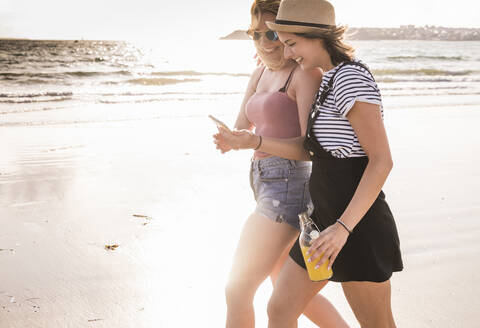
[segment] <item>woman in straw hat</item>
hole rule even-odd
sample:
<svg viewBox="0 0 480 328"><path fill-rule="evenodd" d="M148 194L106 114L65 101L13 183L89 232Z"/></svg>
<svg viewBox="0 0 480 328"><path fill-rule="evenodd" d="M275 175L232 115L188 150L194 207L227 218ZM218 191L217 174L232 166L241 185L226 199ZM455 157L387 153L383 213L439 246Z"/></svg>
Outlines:
<svg viewBox="0 0 480 328"><path fill-rule="evenodd" d="M257 204L256 208L244 225L235 255L233 264L226 289L227 311L227 327L254 327L253 299L258 286L270 275L273 282L282 264L288 256L288 252L298 235L298 213L306 210L310 200L307 186L311 170L311 162L289 160L256 150L253 156L250 175L252 187ZM258 55L266 66L257 68L252 75L234 128L251 130L255 126L255 134L279 138L289 138L304 135L310 106L321 80L321 72L308 72L297 69L298 65L295 61L283 58L283 46L275 32L267 28L265 21L274 20L281 0L256 0L251 7L251 26L248 33L253 39ZM348 327L332 305L323 296L317 295L311 305L305 309L305 313L317 324L323 327ZM228 151L227 145L223 150Z"/></svg>
<svg viewBox="0 0 480 328"><path fill-rule="evenodd" d="M312 173L310 179L310 191L314 207L312 218L322 231L309 250L313 261L320 256L319 267L325 260L333 270L332 281L341 282L346 298L362 327L395 327L391 306L391 293L390 278L393 272L403 270L397 230L393 217L381 189L392 167L392 161L383 121L383 112L380 92L368 68L353 56L354 49L342 40L347 28L336 25L333 6L327 0L282 0L275 22L266 22L267 27L278 32L279 38L284 45L284 58L295 60L304 71L321 68L324 72L322 81L309 115L306 136L284 139L257 136L245 131L228 132L222 129L216 136L217 147L221 149L227 144L234 149L254 148L286 158L312 161ZM280 273L268 307L269 327L296 327L297 318L323 285L309 280L298 242L290 249L290 255Z"/></svg>

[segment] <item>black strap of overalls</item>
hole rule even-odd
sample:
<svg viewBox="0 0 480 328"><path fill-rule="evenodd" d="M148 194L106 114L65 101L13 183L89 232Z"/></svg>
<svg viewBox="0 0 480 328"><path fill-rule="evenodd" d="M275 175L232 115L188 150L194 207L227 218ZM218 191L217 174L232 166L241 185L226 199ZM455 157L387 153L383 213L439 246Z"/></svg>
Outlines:
<svg viewBox="0 0 480 328"><path fill-rule="evenodd" d="M334 78L339 71L340 71L343 66L347 65L352 65L361 67L365 69L372 77L374 79L372 74L366 65L359 62L353 61L346 61L341 63L338 68L330 78L326 86L323 88L320 94L320 89L318 90L311 108L310 114L308 118L307 131L307 137L310 137L311 130L316 119L320 111L316 110L317 106L317 98L318 100L318 107L322 106L328 96L330 92L333 88Z"/></svg>

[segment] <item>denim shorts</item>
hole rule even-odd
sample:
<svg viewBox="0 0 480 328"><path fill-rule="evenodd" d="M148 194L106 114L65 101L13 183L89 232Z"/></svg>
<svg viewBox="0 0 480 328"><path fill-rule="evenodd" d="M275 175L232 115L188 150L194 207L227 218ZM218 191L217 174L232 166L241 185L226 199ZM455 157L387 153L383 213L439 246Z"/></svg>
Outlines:
<svg viewBox="0 0 480 328"><path fill-rule="evenodd" d="M311 162L290 160L274 156L269 158L251 160L250 182L257 205L255 211L264 215L272 220L280 223L284 222L299 230L299 223L298 214L304 211L309 211L309 215L313 207L311 201L309 191L309 181L311 170Z"/></svg>

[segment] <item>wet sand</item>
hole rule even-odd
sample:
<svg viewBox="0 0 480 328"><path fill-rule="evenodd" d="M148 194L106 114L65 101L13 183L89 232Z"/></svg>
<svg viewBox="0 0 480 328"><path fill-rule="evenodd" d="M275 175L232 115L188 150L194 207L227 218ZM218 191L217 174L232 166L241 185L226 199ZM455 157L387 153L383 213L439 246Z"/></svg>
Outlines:
<svg viewBox="0 0 480 328"><path fill-rule="evenodd" d="M3 127L0 131L0 291L0 320L2 327L218 327L224 325L225 309L223 290L235 245L243 222L254 206L248 183L249 152L234 152L222 156L216 152L210 140L215 128L206 117L199 116L146 121L29 127ZM462 108L430 108L387 110L385 119L396 165L384 189L397 221L406 270L392 277L394 311L399 327L476 327L479 320L480 266L480 204L477 199L480 177L478 166L480 136L477 132L480 112L474 106ZM329 284L323 292L337 307L353 327L358 327L338 284ZM268 282L260 288L255 303L258 327L266 326L265 306L271 290ZM314 327L307 319L301 318L299 327ZM235 117L226 115L222 119L231 123ZM113 250L106 250L104 245L119 245Z"/></svg>

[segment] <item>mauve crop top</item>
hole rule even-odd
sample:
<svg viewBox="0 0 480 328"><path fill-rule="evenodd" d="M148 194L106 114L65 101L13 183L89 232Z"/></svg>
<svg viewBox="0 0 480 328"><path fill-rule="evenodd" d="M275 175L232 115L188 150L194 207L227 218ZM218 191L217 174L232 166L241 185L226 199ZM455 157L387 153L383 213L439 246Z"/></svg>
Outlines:
<svg viewBox="0 0 480 328"><path fill-rule="evenodd" d="M296 102L289 98L286 92L295 67L291 72L284 86L280 90L273 92L256 92L251 96L246 105L246 114L247 118L255 127L255 134L267 137L282 138L293 138L301 135L301 130L299 121L298 108ZM270 154L258 151L254 151L254 158L265 158L271 156Z"/></svg>

